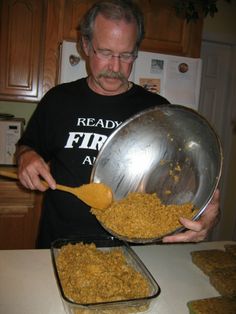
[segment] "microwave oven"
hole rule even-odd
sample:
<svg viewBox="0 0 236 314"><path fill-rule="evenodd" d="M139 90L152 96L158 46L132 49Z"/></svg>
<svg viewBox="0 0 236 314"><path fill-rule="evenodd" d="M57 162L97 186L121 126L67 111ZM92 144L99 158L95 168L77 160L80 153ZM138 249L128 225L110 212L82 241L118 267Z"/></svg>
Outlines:
<svg viewBox="0 0 236 314"><path fill-rule="evenodd" d="M8 119L0 119L0 165L16 165L15 156L16 145L22 134L25 122L25 120L20 118L12 118Z"/></svg>

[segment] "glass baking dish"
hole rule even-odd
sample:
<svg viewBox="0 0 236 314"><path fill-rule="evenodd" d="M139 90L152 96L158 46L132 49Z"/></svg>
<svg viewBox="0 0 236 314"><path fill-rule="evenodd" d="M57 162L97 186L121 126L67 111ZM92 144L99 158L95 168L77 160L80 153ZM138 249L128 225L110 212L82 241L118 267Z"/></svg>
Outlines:
<svg viewBox="0 0 236 314"><path fill-rule="evenodd" d="M51 246L51 250L52 262L55 276L62 300L66 313L73 314L122 314L148 312L151 310L153 302L156 299L160 292L160 287L142 262L130 246L125 242L110 236L100 238L88 237L84 237L73 239L59 239L53 242ZM69 244L75 244L82 242L85 244L94 243L99 250L112 250L113 248L117 248L121 249L126 259L126 262L136 270L141 273L148 283L150 288L150 292L148 296L143 298L132 299L108 302L84 304L79 304L68 298L65 294L60 280L56 262L57 257L62 246Z"/></svg>

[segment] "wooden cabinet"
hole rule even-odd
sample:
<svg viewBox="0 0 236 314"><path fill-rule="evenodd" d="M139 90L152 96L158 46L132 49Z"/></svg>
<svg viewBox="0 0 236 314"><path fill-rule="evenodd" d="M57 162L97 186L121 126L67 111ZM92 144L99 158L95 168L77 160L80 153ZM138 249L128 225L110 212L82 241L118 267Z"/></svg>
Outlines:
<svg viewBox="0 0 236 314"><path fill-rule="evenodd" d="M0 15L1 19L0 26L0 100L10 100L36 102L40 100L45 93L57 83L59 64L59 46L63 39L75 41L78 39L76 30L80 19L87 10L97 0L2 0L0 3ZM200 57L200 52L202 25L202 19L196 23L188 23L183 19L177 17L173 5L175 0L136 0L144 13L146 34L145 38L141 46L141 50L192 57Z"/></svg>
<svg viewBox="0 0 236 314"><path fill-rule="evenodd" d="M71 41L77 40L77 28L80 20L84 14L89 8L92 4L91 0L90 1L76 0L66 0L65 3L65 7L63 25L63 39L68 40L73 40Z"/></svg>
<svg viewBox="0 0 236 314"><path fill-rule="evenodd" d="M136 0L144 14L145 30L145 37L141 45L141 50L176 55L191 57L199 57L200 53L202 29L203 21L193 22L187 23L187 21L177 16L174 7L174 0ZM63 36L64 39L76 41L77 39L77 34L76 29L81 18L86 10L96 1L92 0L88 1L80 0L65 0Z"/></svg>
<svg viewBox="0 0 236 314"><path fill-rule="evenodd" d="M45 29L44 44L43 67L42 92L39 99L41 99L44 94L50 89L57 84L58 73L59 69L59 64L60 52L59 48L60 46L60 42L64 39L62 34L63 30L63 24L62 22L64 18L64 4L65 0L47 0L47 10L45 16Z"/></svg>
<svg viewBox="0 0 236 314"><path fill-rule="evenodd" d="M0 100L8 100L32 102L38 102L47 91L57 83L57 78L59 55L59 44L62 40L62 36L64 7L64 0L2 0L0 3L1 16L0 45Z"/></svg>
<svg viewBox="0 0 236 314"><path fill-rule="evenodd" d="M184 19L177 16L173 5L175 1L171 0L136 0L144 13L145 23L145 37L141 45L141 50L163 53L165 54L178 55L189 57L200 57L201 40L203 21L199 20L196 22L188 22Z"/></svg>
<svg viewBox="0 0 236 314"><path fill-rule="evenodd" d="M42 94L43 55L44 41L44 17L46 2L41 0L1 0L1 7L0 55L1 64L0 69L0 90L1 98L12 100L29 100L38 101Z"/></svg>
<svg viewBox="0 0 236 314"><path fill-rule="evenodd" d="M42 194L24 189L18 182L7 180L1 180L0 183L0 249L31 249L35 247L40 216Z"/></svg>

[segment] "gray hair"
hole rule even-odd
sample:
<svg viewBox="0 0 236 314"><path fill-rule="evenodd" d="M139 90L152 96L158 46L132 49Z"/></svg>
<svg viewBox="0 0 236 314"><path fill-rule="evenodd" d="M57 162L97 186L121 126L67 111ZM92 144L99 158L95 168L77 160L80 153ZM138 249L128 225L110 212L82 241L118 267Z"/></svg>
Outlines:
<svg viewBox="0 0 236 314"><path fill-rule="evenodd" d="M78 29L80 32L81 36L80 40L83 36L88 42L91 42L93 37L93 30L94 22L98 14L100 14L106 18L112 20L119 20L117 21L123 20L127 22L127 23L131 23L135 22L137 24L137 28L138 32L136 42L136 49L138 49L144 36L144 22L143 15L138 6L131 0L103 0L96 3L89 9L80 22Z"/></svg>

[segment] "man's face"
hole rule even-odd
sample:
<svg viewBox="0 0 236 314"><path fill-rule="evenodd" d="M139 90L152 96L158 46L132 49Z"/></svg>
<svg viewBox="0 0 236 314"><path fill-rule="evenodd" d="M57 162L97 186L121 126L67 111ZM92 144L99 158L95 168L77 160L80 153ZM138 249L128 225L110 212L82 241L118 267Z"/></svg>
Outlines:
<svg viewBox="0 0 236 314"><path fill-rule="evenodd" d="M91 74L88 81L90 88L96 92L103 95L115 95L126 91L128 87L128 78L131 72L133 63L133 59L123 60L119 57L116 57L122 55L126 57L134 52L137 35L137 27L135 23L130 23L128 24L123 21L115 21L109 20L100 15L95 18L93 37L92 42L83 41L84 50L87 55ZM104 53L110 55L110 58L104 57Z"/></svg>

